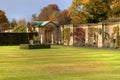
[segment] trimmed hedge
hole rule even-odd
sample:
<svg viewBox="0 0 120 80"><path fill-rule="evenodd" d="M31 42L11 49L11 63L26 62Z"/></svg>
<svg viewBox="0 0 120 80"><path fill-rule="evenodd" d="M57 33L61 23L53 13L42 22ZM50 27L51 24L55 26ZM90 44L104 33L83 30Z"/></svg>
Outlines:
<svg viewBox="0 0 120 80"><path fill-rule="evenodd" d="M30 42L28 41L32 38L33 38L34 35L37 35L37 33L0 33L0 45L15 45L26 44Z"/></svg>
<svg viewBox="0 0 120 80"><path fill-rule="evenodd" d="M36 45L24 44L20 44L20 48L23 49L44 49L51 48L51 45L49 44L36 44L38 45L34 44Z"/></svg>
<svg viewBox="0 0 120 80"><path fill-rule="evenodd" d="M73 46L78 47L97 47L97 45L87 44L82 43L84 44L81 43L74 43Z"/></svg>

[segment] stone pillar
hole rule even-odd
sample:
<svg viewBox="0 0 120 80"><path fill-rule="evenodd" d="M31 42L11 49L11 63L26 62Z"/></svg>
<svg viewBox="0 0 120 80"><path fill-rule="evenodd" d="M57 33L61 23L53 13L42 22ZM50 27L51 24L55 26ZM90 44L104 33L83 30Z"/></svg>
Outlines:
<svg viewBox="0 0 120 80"><path fill-rule="evenodd" d="M98 48L102 48L103 47L103 43L102 30L102 25L98 26Z"/></svg>
<svg viewBox="0 0 120 80"><path fill-rule="evenodd" d="M88 28L89 26L86 27L85 36L85 43L88 44L88 36L89 38L88 33Z"/></svg>
<svg viewBox="0 0 120 80"><path fill-rule="evenodd" d="M62 28L60 26L58 29L58 44L62 44Z"/></svg>
<svg viewBox="0 0 120 80"><path fill-rule="evenodd" d="M70 25L70 41L69 45L73 45L73 25Z"/></svg>
<svg viewBox="0 0 120 80"><path fill-rule="evenodd" d="M57 39L58 35L58 31L57 28L54 32L54 39L55 45L58 41L58 37Z"/></svg>
<svg viewBox="0 0 120 80"><path fill-rule="evenodd" d="M44 29L41 29L41 37L40 35L41 39L41 43L42 45L45 41L45 33Z"/></svg>
<svg viewBox="0 0 120 80"><path fill-rule="evenodd" d="M54 37L52 32L51 37L52 42L50 43L54 44Z"/></svg>
<svg viewBox="0 0 120 80"><path fill-rule="evenodd" d="M59 33L60 35L59 27L57 27L57 29L56 34L57 32L56 37L56 41L57 39L56 43L59 44L60 39L58 38L60 38Z"/></svg>
<svg viewBox="0 0 120 80"><path fill-rule="evenodd" d="M64 36L63 32L64 26L63 24L60 28L60 37L61 35L60 40L61 38L60 43L63 44L64 44L63 36Z"/></svg>
<svg viewBox="0 0 120 80"><path fill-rule="evenodd" d="M38 40L41 41L41 30L39 26L38 30L39 28L38 35Z"/></svg>
<svg viewBox="0 0 120 80"><path fill-rule="evenodd" d="M43 44L43 34L41 34L41 44Z"/></svg>

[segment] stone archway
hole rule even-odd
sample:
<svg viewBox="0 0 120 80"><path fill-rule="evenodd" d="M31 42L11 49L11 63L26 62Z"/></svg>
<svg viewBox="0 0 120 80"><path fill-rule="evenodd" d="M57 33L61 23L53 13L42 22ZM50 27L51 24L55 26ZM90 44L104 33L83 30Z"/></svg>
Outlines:
<svg viewBox="0 0 120 80"><path fill-rule="evenodd" d="M56 28L56 27L51 25L47 25L46 27L45 25L45 43L49 43L54 44L56 41L56 35L57 37L56 33L57 35Z"/></svg>

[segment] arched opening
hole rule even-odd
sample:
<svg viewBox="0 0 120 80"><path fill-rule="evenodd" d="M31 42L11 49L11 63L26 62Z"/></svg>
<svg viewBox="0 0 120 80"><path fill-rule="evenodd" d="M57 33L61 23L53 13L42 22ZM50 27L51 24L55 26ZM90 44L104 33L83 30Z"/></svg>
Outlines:
<svg viewBox="0 0 120 80"><path fill-rule="evenodd" d="M56 41L56 28L55 27L51 25L47 25L45 28L45 43L49 43L54 44Z"/></svg>

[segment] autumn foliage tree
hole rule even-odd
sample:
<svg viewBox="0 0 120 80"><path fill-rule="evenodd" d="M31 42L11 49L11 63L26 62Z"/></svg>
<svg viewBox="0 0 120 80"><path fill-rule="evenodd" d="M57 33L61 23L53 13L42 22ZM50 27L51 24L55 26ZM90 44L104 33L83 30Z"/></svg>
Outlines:
<svg viewBox="0 0 120 80"><path fill-rule="evenodd" d="M67 14L71 17L72 21L71 23L77 24L82 23L94 23L106 21L109 17L120 17L120 0L72 0L72 4L69 8L69 14Z"/></svg>
<svg viewBox="0 0 120 80"><path fill-rule="evenodd" d="M68 14L72 20L71 19L71 23L76 24L82 23L86 21L83 20L83 16L80 10L82 9L82 1L84 0L72 0L72 5L68 8L69 12Z"/></svg>
<svg viewBox="0 0 120 80"><path fill-rule="evenodd" d="M110 8L111 6L111 11L113 15L111 16L120 17L120 0L109 0L111 1L110 5L111 3Z"/></svg>
<svg viewBox="0 0 120 80"><path fill-rule="evenodd" d="M88 13L88 17L87 22L89 23L93 23L100 22L106 20L109 16L110 11L110 7L108 3L109 3L109 0L89 0L88 4L85 4L84 7L84 11Z"/></svg>
<svg viewBox="0 0 120 80"><path fill-rule="evenodd" d="M69 24L71 19L70 18L68 15L68 10L66 8L65 10L55 13L53 17L54 17L54 20L59 22L60 25Z"/></svg>
<svg viewBox="0 0 120 80"><path fill-rule="evenodd" d="M17 25L13 28L12 32L26 32L26 20L25 19L21 19L17 21Z"/></svg>
<svg viewBox="0 0 120 80"><path fill-rule="evenodd" d="M9 29L9 23L4 11L0 10L0 32L4 32L5 30Z"/></svg>
<svg viewBox="0 0 120 80"><path fill-rule="evenodd" d="M71 20L69 15L68 14L68 10L66 9L62 11L61 12L61 13L63 24L69 24Z"/></svg>
<svg viewBox="0 0 120 80"><path fill-rule="evenodd" d="M53 14L56 12L59 12L60 10L56 4L49 4L48 6L43 8L41 11L41 12L38 17L38 20L42 21L46 21L51 19L49 18L54 15Z"/></svg>
<svg viewBox="0 0 120 80"><path fill-rule="evenodd" d="M38 17L38 20L41 21L55 21L60 22L58 23L62 25L65 24L69 24L70 22L70 17L68 15L68 10L66 10L60 11L59 7L55 4L49 4L48 6L43 8L41 11L41 12Z"/></svg>

